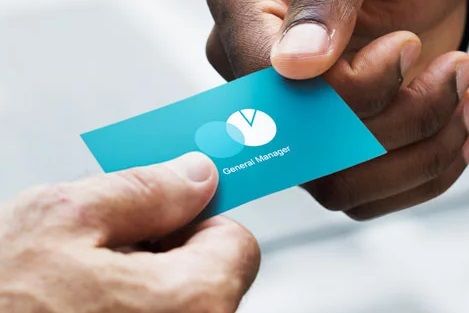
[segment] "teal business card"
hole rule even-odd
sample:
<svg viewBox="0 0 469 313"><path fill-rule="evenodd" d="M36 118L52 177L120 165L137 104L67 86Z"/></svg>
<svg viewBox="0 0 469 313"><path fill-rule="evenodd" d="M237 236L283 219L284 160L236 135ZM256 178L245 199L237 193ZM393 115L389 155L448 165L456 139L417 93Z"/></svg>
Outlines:
<svg viewBox="0 0 469 313"><path fill-rule="evenodd" d="M208 217L222 213L248 202L284 189L310 181L348 168L385 154L384 148L333 89L321 78L304 81L290 81L279 76L273 69L269 68L184 100L82 135L83 139L106 173L166 161L191 151L201 151L212 158L220 173L220 182L218 191L204 214Z"/></svg>

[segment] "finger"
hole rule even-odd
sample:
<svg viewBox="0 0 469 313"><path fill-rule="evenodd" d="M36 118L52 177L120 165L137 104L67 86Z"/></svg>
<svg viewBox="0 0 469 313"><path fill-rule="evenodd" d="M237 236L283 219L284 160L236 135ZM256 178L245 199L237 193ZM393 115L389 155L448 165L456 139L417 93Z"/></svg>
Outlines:
<svg viewBox="0 0 469 313"><path fill-rule="evenodd" d="M306 189L326 208L345 211L364 204L396 195L417 187L440 176L460 154L462 147L467 135L462 119L461 112L457 112L450 123L436 136L421 142L393 152L385 156L342 172L324 178L306 185Z"/></svg>
<svg viewBox="0 0 469 313"><path fill-rule="evenodd" d="M280 29L287 10L287 5L282 1L272 1L250 0L241 1L237 0L207 0L209 7L216 24L219 37L229 60L235 77L239 77L261 69L270 66L270 56L271 48Z"/></svg>
<svg viewBox="0 0 469 313"><path fill-rule="evenodd" d="M174 160L154 166L133 169L117 173L93 178L79 182L59 186L52 190L52 196L61 199L61 203L57 211L71 209L76 210L72 223L78 231L84 232L97 233L99 237L98 245L115 246L130 244L149 238L159 237L174 231L193 220L205 207L213 195L217 186L218 176L215 166L207 157L199 153L191 153Z"/></svg>
<svg viewBox="0 0 469 313"><path fill-rule="evenodd" d="M469 87L469 55L461 52L453 52L440 57L434 61L425 72L408 86L402 88L397 97L389 107L379 115L365 121L366 124L379 139L382 144L389 150L393 150L431 137L443 128L450 120L465 90ZM468 72L467 76L458 74L462 72Z"/></svg>
<svg viewBox="0 0 469 313"><path fill-rule="evenodd" d="M272 49L271 57L272 63L279 73L288 78L295 79L305 79L315 77L327 71L341 56L349 42L355 27L358 12L361 7L363 0L329 0L325 1L303 0L292 0L282 27L282 32Z"/></svg>
<svg viewBox="0 0 469 313"><path fill-rule="evenodd" d="M174 280L174 273L178 273L179 277L190 279L189 285L193 288L194 294L203 294L204 298L215 299L215 303L223 309L219 311L217 307L201 308L200 312L234 312L244 294L252 284L258 271L260 262L260 251L256 240L245 228L234 222L222 217L218 217L209 220L195 227L187 234L189 238L183 246L172 250L166 253L153 256L154 260L159 262L156 270L169 268L164 265L165 263L173 270L169 271L165 270L158 276L164 280L165 275L169 281ZM204 305L205 301L201 301L200 305Z"/></svg>
<svg viewBox="0 0 469 313"><path fill-rule="evenodd" d="M347 57L343 57L323 76L335 89L361 118L367 118L376 115L385 109L395 97L399 90L404 77L411 66L416 62L420 55L421 49L421 43L418 37L413 33L401 31L392 33L379 38L357 52L349 61Z"/></svg>
<svg viewBox="0 0 469 313"><path fill-rule="evenodd" d="M230 81L235 79L233 72L230 65L229 61L219 37L218 31L216 25L210 34L209 38L207 42L206 50L207 58L210 63L225 80Z"/></svg>
<svg viewBox="0 0 469 313"><path fill-rule="evenodd" d="M375 201L355 208L345 212L350 217L358 221L363 221L383 216L410 207L426 202L439 196L446 192L461 175L466 167L466 164L462 157L458 157L442 176L411 190L385 199Z"/></svg>

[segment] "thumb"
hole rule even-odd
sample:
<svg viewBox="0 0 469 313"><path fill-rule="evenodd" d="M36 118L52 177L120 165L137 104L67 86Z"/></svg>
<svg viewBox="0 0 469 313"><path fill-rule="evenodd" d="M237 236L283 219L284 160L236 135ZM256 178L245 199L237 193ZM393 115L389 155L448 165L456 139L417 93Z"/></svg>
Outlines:
<svg viewBox="0 0 469 313"><path fill-rule="evenodd" d="M271 55L271 61L275 69L282 75L291 79L306 79L318 76L327 71L339 59L349 42L355 27L358 12L364 0L292 0L289 7L288 12L283 24L282 30L272 48Z"/></svg>
<svg viewBox="0 0 469 313"><path fill-rule="evenodd" d="M215 166L208 157L199 153L191 153L171 161L153 166L137 168L112 174L100 176L60 186L61 199L67 199L63 204L77 211L70 223L79 234L86 233L95 234L98 239L96 245L111 247L132 244L146 239L162 237L177 230L192 221L205 207L215 192L218 180L218 174Z"/></svg>

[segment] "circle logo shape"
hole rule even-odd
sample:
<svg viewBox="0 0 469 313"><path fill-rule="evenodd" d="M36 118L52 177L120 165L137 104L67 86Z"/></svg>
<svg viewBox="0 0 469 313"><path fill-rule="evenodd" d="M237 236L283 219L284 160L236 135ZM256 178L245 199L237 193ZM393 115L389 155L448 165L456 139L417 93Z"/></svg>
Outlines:
<svg viewBox="0 0 469 313"><path fill-rule="evenodd" d="M275 138L277 131L277 127L275 122L267 113L254 109L245 109L234 113L228 118L227 125L232 125L242 133L242 141L239 140L240 137L235 133L231 136L231 131L227 131L234 140L243 145L251 147L257 147L265 145L271 142Z"/></svg>
<svg viewBox="0 0 469 313"><path fill-rule="evenodd" d="M210 156L218 158L228 158L238 154L244 149L243 140L243 134L235 127L225 122L218 121L214 121L203 125L203 126L198 129L195 135L195 142L201 151Z"/></svg>

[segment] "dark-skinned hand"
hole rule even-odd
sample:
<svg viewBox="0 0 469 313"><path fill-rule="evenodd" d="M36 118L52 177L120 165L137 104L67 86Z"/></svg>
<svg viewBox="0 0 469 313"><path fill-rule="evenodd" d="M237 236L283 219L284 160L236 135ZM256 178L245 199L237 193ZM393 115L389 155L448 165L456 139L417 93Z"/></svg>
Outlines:
<svg viewBox="0 0 469 313"><path fill-rule="evenodd" d="M208 43L208 56L212 63L225 78L232 79L273 64L282 75L295 79L304 79L322 74L347 102L389 151L387 156L310 183L303 187L328 209L343 211L357 220L369 219L419 204L440 195L454 183L466 167L462 151L468 134L463 121L463 106L469 102L469 56L464 52L448 52L457 49L462 37L465 13L465 1L392 1L312 1L209 1L216 24ZM405 31L393 32L397 29L408 29L420 35ZM321 36L323 29L327 35ZM469 146L466 142L466 154Z"/></svg>

